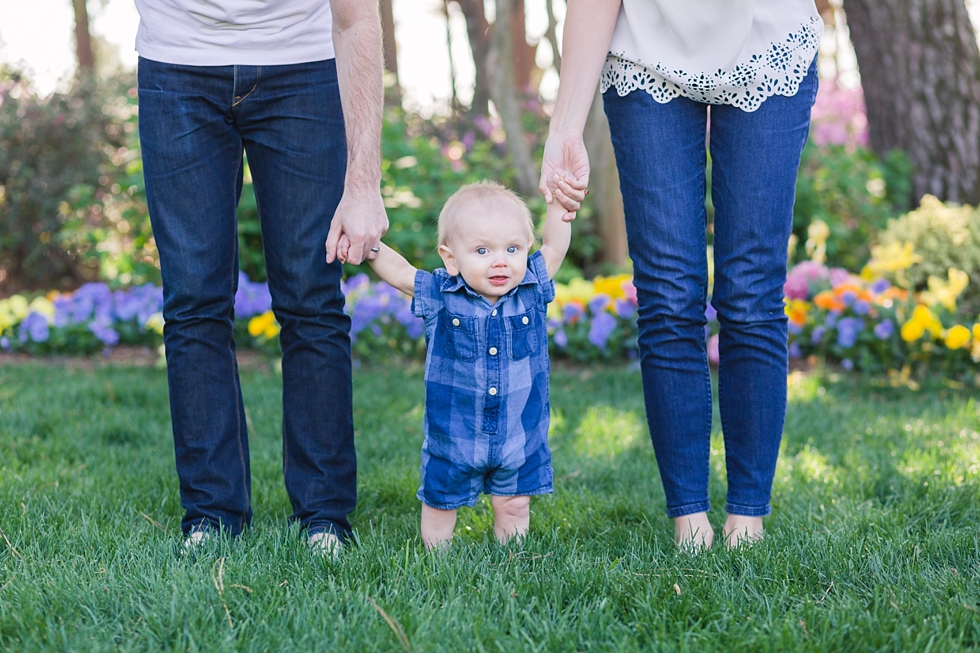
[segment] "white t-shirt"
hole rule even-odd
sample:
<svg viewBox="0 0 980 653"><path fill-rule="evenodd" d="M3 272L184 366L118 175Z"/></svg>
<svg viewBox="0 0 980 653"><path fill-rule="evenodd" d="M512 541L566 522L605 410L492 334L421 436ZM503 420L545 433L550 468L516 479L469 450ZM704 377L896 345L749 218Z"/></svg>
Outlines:
<svg viewBox="0 0 980 653"><path fill-rule="evenodd" d="M302 63L334 58L332 35L332 17L328 0L135 0L140 19L136 40L136 49L141 57L160 62L190 65L274 65Z"/></svg>
<svg viewBox="0 0 980 653"><path fill-rule="evenodd" d="M614 87L621 96L638 89L646 90L657 102L664 103L679 95L710 104L730 104L747 111L755 111L767 97L774 95L794 96L816 54L823 31L823 24L813 0L623 0L601 79L601 91Z"/></svg>

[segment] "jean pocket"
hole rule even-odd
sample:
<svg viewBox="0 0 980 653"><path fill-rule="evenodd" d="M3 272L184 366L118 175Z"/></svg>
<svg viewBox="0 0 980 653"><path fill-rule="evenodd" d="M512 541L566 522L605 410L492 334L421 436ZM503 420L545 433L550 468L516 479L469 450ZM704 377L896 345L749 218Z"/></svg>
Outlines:
<svg viewBox="0 0 980 653"><path fill-rule="evenodd" d="M442 343L445 355L458 360L469 361L477 360L479 350L478 345L478 331L477 318L457 315L445 312L440 315L436 330L438 341Z"/></svg>
<svg viewBox="0 0 980 653"><path fill-rule="evenodd" d="M507 318L507 329L509 333L511 359L520 360L528 357L538 348L536 324L537 317L534 311L529 312Z"/></svg>

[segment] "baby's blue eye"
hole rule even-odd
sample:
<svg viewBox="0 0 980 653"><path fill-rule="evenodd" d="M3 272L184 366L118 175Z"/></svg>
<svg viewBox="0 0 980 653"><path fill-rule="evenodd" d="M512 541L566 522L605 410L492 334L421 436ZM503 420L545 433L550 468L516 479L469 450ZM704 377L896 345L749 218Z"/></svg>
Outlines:
<svg viewBox="0 0 980 653"><path fill-rule="evenodd" d="M517 246L513 246L508 247L507 252L512 254L517 252L518 250Z"/></svg>
<svg viewBox="0 0 980 653"><path fill-rule="evenodd" d="M481 255L485 255L488 251L486 247L481 247L476 250L477 253Z"/></svg>

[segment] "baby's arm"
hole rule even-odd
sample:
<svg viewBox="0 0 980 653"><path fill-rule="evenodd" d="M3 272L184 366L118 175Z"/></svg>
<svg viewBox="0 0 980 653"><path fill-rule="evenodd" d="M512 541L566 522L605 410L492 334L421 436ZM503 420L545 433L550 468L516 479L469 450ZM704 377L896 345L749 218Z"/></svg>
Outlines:
<svg viewBox="0 0 980 653"><path fill-rule="evenodd" d="M377 257L368 261L372 268L382 280L409 296L414 296L414 288L417 269L408 262L405 258L383 243L380 243Z"/></svg>
<svg viewBox="0 0 980 653"><path fill-rule="evenodd" d="M567 222L562 219L567 210L558 202L548 203L542 238L542 246L540 250L545 262L549 278L554 278L567 252L570 243L571 231L571 222Z"/></svg>

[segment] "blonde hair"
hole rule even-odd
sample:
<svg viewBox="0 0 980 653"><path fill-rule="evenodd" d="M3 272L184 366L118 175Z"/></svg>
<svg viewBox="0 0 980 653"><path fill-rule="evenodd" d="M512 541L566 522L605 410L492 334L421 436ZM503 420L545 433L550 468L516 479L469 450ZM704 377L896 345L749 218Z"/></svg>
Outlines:
<svg viewBox="0 0 980 653"><path fill-rule="evenodd" d="M445 245L449 239L472 213L472 207L479 206L484 212L513 210L518 212L526 219L528 242L534 242L535 234L534 221L530 210L524 201L515 193L497 182L485 180L461 187L447 200L438 218L438 242L440 246Z"/></svg>

